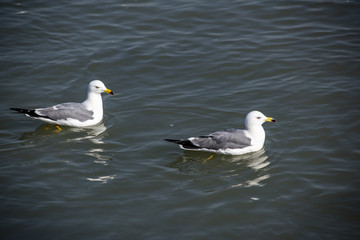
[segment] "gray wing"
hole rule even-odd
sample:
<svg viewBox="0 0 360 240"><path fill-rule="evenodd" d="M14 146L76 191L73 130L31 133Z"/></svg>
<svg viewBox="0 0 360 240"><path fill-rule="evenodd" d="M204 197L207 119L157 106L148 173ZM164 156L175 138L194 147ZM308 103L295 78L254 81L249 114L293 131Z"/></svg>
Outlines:
<svg viewBox="0 0 360 240"><path fill-rule="evenodd" d="M39 115L48 118L49 118L55 121L69 118L76 119L82 122L93 119L93 111L91 111L87 109L80 103L75 103L69 102L71 103L65 103L56 105L52 107L37 109L34 111Z"/></svg>
<svg viewBox="0 0 360 240"><path fill-rule="evenodd" d="M251 139L246 136L244 130L237 129L231 128L233 129L229 129L215 132L206 136L202 136L194 138L189 139L193 144L202 148L217 150L220 149L228 149L226 148L233 149L240 149L251 145Z"/></svg>

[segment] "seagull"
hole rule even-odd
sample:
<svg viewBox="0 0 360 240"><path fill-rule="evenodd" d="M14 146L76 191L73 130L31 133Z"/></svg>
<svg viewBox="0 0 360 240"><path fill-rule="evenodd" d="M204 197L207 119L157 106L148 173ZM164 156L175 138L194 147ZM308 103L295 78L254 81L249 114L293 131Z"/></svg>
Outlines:
<svg viewBox="0 0 360 240"><path fill-rule="evenodd" d="M262 126L263 122L276 122L275 118L267 117L262 113L258 111L250 111L245 118L245 129L240 129L232 128L215 132L207 135L195 137L191 137L185 140L169 139L165 139L163 140L178 144L180 148L184 150L203 151L223 154L228 155L240 155L261 150L264 144L265 138L265 132Z"/></svg>
<svg viewBox="0 0 360 240"><path fill-rule="evenodd" d="M52 124L56 124L58 129L61 130L61 129L58 125L74 127L85 127L95 125L101 122L103 118L103 107L101 93L105 92L109 94L114 95L114 93L109 89L105 87L104 83L99 80L94 80L89 83L88 87L87 98L82 103L78 103L72 102L59 104L51 107L31 109L19 108L10 108L10 109L24 114L28 117L41 120L48 123Z"/></svg>

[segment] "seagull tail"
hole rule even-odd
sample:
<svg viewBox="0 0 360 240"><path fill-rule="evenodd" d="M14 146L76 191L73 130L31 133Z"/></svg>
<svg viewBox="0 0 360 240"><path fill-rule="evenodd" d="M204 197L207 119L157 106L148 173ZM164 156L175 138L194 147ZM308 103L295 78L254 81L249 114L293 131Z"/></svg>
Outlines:
<svg viewBox="0 0 360 240"><path fill-rule="evenodd" d="M42 116L36 113L34 109L30 109L16 108L10 108L10 110L13 110L18 112L19 113L25 114L27 116L37 118L47 118L49 117L43 116Z"/></svg>
<svg viewBox="0 0 360 240"><path fill-rule="evenodd" d="M195 145L189 140L184 140L168 139L163 139L166 141L174 143L180 145L182 148L187 149L198 149L201 148Z"/></svg>

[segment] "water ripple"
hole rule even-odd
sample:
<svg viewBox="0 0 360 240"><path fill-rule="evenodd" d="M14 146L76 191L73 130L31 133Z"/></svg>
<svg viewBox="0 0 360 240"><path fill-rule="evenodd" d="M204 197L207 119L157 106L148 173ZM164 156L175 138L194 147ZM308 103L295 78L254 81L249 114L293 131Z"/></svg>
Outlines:
<svg viewBox="0 0 360 240"><path fill-rule="evenodd" d="M1 88L2 128L0 132L1 157L0 174L2 224L1 231L5 237L16 239L34 238L121 239L171 239L175 237L190 239L222 238L270 239L358 239L359 211L358 177L359 141L359 46L360 6L357 1L326 0L312 1L191 1L183 0L150 2L144 1L91 1L69 2L35 1L31 3L5 1L0 9L1 31ZM232 127L242 128L245 114L255 108L278 120L276 125L263 124L267 135L264 149L258 153L237 157L217 155L207 162L209 154L185 152L161 140L170 137L185 137ZM86 94L86 84L93 79L101 79L117 94L111 99L104 95L104 124L88 129L65 128L58 134L53 128L6 111L10 107L42 107L66 101L82 102Z"/></svg>

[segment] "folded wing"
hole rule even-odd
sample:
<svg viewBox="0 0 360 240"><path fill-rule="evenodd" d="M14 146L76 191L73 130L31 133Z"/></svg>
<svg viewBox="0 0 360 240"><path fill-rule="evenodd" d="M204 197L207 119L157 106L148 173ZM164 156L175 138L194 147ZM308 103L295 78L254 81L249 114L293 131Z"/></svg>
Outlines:
<svg viewBox="0 0 360 240"><path fill-rule="evenodd" d="M246 134L244 130L237 129L231 128L233 129L229 129L215 132L206 136L192 137L186 140L164 139L167 141L173 142L180 145L182 148L190 150L203 149L213 150L228 149L241 149L247 147L251 145L251 140Z"/></svg>

